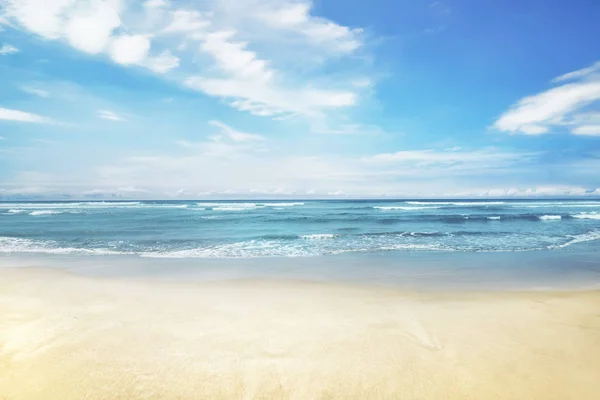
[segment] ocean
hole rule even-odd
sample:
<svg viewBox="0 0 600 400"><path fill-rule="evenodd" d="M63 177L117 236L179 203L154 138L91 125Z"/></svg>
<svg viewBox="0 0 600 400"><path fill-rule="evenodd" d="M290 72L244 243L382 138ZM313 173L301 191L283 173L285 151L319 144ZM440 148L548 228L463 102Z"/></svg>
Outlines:
<svg viewBox="0 0 600 400"><path fill-rule="evenodd" d="M372 254L383 253L399 255L418 252L523 252L566 251L577 249L595 252L600 250L600 200L399 200L271 201L142 201L0 202L0 253L16 255L23 254L95 255L127 255L145 258L170 258L209 259L336 256L346 254Z"/></svg>

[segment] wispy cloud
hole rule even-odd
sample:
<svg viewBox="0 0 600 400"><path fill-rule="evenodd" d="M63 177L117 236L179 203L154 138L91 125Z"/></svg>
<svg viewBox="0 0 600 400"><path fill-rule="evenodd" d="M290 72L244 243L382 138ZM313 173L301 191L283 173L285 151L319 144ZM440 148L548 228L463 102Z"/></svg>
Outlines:
<svg viewBox="0 0 600 400"><path fill-rule="evenodd" d="M22 86L21 89L24 92L40 97L46 98L50 96L50 94L48 91L30 86Z"/></svg>
<svg viewBox="0 0 600 400"><path fill-rule="evenodd" d="M122 122L127 120L122 116L112 111L108 110L98 110L97 113L98 117L102 119L118 122Z"/></svg>
<svg viewBox="0 0 600 400"><path fill-rule="evenodd" d="M0 55L2 55L2 56L14 54L19 52L19 49L9 44L3 44L0 48Z"/></svg>
<svg viewBox="0 0 600 400"><path fill-rule="evenodd" d="M192 142L185 140L178 141L178 144L186 148L198 150L199 155L222 158L239 158L257 152L264 152L268 150L265 146L266 138L260 135L256 134L239 131L220 121L213 120L208 123L218 129L218 132L210 136L208 140L196 142Z"/></svg>
<svg viewBox="0 0 600 400"><path fill-rule="evenodd" d="M422 172L428 169L437 171L442 174L446 171L465 171L473 173L508 167L517 164L524 164L540 155L539 152L508 151L502 149L490 148L475 150L470 150L455 147L442 150L433 149L400 151L393 153L385 153L364 157L363 161L369 164L395 166L403 168L416 169Z"/></svg>
<svg viewBox="0 0 600 400"><path fill-rule="evenodd" d="M235 142L248 142L265 141L266 139L262 136L257 134L249 133L244 132L236 130L222 122L214 120L209 121L210 126L211 125L221 129L223 135L227 136L230 139Z"/></svg>
<svg viewBox="0 0 600 400"><path fill-rule="evenodd" d="M142 195L149 193L149 190L135 187L133 186L126 186L122 187L102 189L93 189L82 192L83 197L96 198L109 198L113 197L124 198L129 198Z"/></svg>
<svg viewBox="0 0 600 400"><path fill-rule="evenodd" d="M447 195L450 188L464 187L465 183L474 178L489 177L498 174L514 173L521 168L535 168L535 161L540 158L540 153L494 149L475 151L459 149L437 150L432 149L405 151L375 155L358 159L350 156L298 156L270 151L260 151L259 143L233 142L226 135L216 134L207 141L199 142L180 142L185 153L135 156L100 167L98 171L102 182L109 182L113 185L127 183L135 186L173 191L184 187L188 192L216 193L243 196L256 196L260 194L289 193L317 196L349 195L353 196L416 195L427 193L431 195ZM202 177L201 181L197 179L199 173Z"/></svg>
<svg viewBox="0 0 600 400"><path fill-rule="evenodd" d="M580 186L564 185L546 186L522 187L494 188L490 189L478 189L452 193L448 193L461 197L489 197L493 198L516 197L520 198L527 197L545 197L568 196L597 196L600 192L600 188L588 188Z"/></svg>
<svg viewBox="0 0 600 400"><path fill-rule="evenodd" d="M140 6L134 2L75 0L48 1L44 0L4 0L0 16L10 21L12 25L47 39L64 41L77 50L87 53L107 56L117 64L146 68L158 74L168 74L172 71L179 70L174 79L191 88L224 100L233 108L259 116L280 117L291 114L312 116L356 105L364 91L374 83L362 73L354 77L353 68L362 58L354 56L365 47L365 34L362 29L340 25L326 18L313 15L311 0L278 0L265 2L250 0L220 0L182 4L161 0L147 0ZM326 65L329 60L348 66L345 74L331 74ZM340 58L349 56L345 65L339 63Z"/></svg>
<svg viewBox="0 0 600 400"><path fill-rule="evenodd" d="M24 111L0 107L0 120L19 122L36 123L52 123L51 119L35 114Z"/></svg>
<svg viewBox="0 0 600 400"><path fill-rule="evenodd" d="M600 135L600 61L588 67L562 75L552 80L556 86L546 91L521 99L507 111L495 122L494 127L500 131L532 135L547 134L559 129L565 129L576 135Z"/></svg>

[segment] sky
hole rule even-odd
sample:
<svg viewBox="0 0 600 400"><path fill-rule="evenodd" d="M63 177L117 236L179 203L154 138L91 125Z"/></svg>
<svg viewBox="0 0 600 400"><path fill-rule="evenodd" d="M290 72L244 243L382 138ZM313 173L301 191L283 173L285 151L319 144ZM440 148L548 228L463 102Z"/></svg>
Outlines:
<svg viewBox="0 0 600 400"><path fill-rule="evenodd" d="M600 2L595 0L369 0L0 0L0 199L125 199L282 198L387 198L588 196L600 198Z"/></svg>

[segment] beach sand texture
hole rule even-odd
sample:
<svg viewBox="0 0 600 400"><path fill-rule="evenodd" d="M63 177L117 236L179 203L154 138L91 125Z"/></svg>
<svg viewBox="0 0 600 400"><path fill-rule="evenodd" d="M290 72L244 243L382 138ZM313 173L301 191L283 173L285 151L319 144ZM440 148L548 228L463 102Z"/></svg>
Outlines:
<svg viewBox="0 0 600 400"><path fill-rule="evenodd" d="M0 400L163 399L493 399L588 400L600 399L600 292L562 292L492 293L406 292L396 288L285 281L232 281L209 283L163 283L80 277L52 270L4 268L0 270Z"/></svg>

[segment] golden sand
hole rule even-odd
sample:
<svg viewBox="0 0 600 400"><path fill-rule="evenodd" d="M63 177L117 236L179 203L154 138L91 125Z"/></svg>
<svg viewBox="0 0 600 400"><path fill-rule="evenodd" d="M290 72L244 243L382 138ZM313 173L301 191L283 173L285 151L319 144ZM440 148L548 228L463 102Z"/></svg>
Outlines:
<svg viewBox="0 0 600 400"><path fill-rule="evenodd" d="M214 283L176 284L84 278L50 270L0 269L0 400L161 399L481 399L600 400L600 292L466 293L406 293L396 289L296 282L240 281Z"/></svg>

